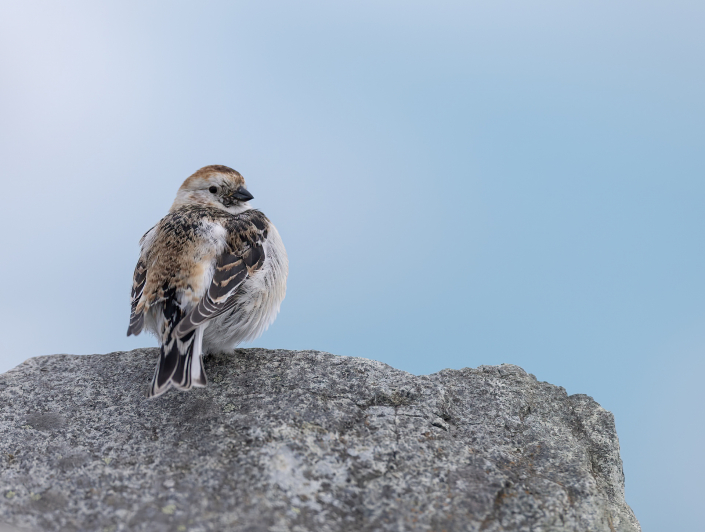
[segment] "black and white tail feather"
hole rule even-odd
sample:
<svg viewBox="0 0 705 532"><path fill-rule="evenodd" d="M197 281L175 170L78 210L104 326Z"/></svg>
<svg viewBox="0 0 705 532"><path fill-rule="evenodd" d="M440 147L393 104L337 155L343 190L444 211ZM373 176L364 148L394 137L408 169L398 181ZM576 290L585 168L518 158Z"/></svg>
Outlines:
<svg viewBox="0 0 705 532"><path fill-rule="evenodd" d="M169 340L160 347L160 357L147 396L151 398L161 396L172 385L181 390L187 390L193 387L204 387L208 384L202 360L202 347L203 327L200 327L181 338L174 334L169 334Z"/></svg>

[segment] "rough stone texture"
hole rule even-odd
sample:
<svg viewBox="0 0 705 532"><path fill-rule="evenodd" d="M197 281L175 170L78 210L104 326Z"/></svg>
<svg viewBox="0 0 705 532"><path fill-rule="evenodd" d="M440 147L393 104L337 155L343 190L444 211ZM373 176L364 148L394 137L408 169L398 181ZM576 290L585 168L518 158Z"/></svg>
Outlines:
<svg viewBox="0 0 705 532"><path fill-rule="evenodd" d="M206 369L210 379L209 388L183 393L172 391L153 401L143 398L158 354L154 348L92 356L56 355L31 359L0 377L0 522L28 531L275 531L639 531L639 524L623 497L624 480L613 416L584 394L568 396L563 388L544 383L513 365L454 370L418 377L374 361L317 352L249 349L207 358Z"/></svg>

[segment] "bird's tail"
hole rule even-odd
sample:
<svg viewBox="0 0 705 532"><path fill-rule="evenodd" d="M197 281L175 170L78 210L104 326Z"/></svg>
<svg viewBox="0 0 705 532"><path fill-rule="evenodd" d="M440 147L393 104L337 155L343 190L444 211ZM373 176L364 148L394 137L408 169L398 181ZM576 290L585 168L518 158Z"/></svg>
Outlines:
<svg viewBox="0 0 705 532"><path fill-rule="evenodd" d="M187 390L193 387L206 387L207 379L203 365L202 354L203 327L199 327L194 331L190 332L182 338L172 336L160 347L160 356L147 397L152 398L157 397L167 391L171 385L181 390Z"/></svg>

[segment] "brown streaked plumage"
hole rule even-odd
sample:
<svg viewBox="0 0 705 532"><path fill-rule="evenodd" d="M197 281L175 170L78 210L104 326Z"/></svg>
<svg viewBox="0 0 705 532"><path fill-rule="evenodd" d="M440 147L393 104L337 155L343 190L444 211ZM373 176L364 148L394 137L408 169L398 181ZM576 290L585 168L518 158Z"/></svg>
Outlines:
<svg viewBox="0 0 705 532"><path fill-rule="evenodd" d="M134 273L132 293L132 309L128 334L139 334L144 327L156 335L161 345L159 361L149 394L153 396L161 395L172 384L181 389L206 385L206 380L201 359L202 352L231 347L244 340L251 339L262 333L274 319L285 294L288 263L286 252L276 229L264 214L251 208L247 202L252 196L245 187L244 178L237 172L227 167L215 165L202 168L187 179L180 188L170 211L158 224L145 234L141 241L142 252Z"/></svg>

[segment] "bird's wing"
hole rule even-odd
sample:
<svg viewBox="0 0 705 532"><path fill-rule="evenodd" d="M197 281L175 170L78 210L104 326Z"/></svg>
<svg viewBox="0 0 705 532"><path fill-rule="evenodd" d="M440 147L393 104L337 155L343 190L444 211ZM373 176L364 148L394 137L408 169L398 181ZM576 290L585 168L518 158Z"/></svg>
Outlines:
<svg viewBox="0 0 705 532"><path fill-rule="evenodd" d="M127 335L139 335L143 328L144 324L144 307L139 304L143 294L147 278L147 260L149 245L154 234L155 226L145 233L140 241L141 251L141 255L134 270L131 297L131 312Z"/></svg>
<svg viewBox="0 0 705 532"><path fill-rule="evenodd" d="M147 268L145 263L141 257L135 268L133 276L133 282L131 294L131 311L130 320L127 333L127 336L134 335L139 335L144 325L144 317L143 308L139 307L139 302L142 296L144 290L147 274Z"/></svg>
<svg viewBox="0 0 705 532"><path fill-rule="evenodd" d="M267 237L268 220L264 214L255 210L249 210L223 223L227 230L226 246L223 251L217 258L212 280L207 291L196 306L178 324L174 332L177 337L183 337L205 322L222 314L236 305L240 294L238 290L247 278L251 276L261 268L265 259L264 243Z"/></svg>

